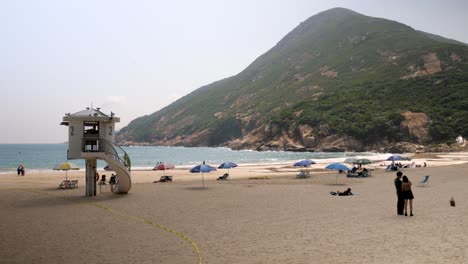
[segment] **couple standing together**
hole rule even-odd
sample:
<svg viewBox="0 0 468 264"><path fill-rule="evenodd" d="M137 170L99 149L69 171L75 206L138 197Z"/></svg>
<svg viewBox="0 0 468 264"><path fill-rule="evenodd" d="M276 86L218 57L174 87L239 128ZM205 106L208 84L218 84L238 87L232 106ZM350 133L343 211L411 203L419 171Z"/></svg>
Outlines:
<svg viewBox="0 0 468 264"><path fill-rule="evenodd" d="M411 188L412 183L409 180L407 176L402 176L403 174L400 170L396 175L394 182L398 199L397 204L397 211L398 215L403 215L403 213L406 217L408 214L408 205L409 203L410 215L411 216L413 216L412 208L413 210L412 202L414 198Z"/></svg>

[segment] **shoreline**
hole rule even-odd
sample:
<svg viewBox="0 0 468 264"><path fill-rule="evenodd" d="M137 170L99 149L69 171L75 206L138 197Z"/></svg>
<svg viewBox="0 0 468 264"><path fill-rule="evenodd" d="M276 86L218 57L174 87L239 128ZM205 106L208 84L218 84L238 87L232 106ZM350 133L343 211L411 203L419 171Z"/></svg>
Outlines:
<svg viewBox="0 0 468 264"><path fill-rule="evenodd" d="M294 167L292 162L277 162L257 164L239 164L239 167L229 169L231 179L244 179L267 176L271 178L293 177L302 170L307 170L313 175L336 173L336 171L325 170L325 167L329 162L317 160L319 162L307 168L298 167ZM27 170L25 176L19 176L14 172L10 172L0 173L0 180L9 179L14 181L19 180L26 184L48 185L56 185L59 180L64 179L66 174L71 179L79 179L84 185L85 179L85 169L67 171L48 170ZM160 176L167 175L173 176L174 181L198 181L197 173L194 174L189 172L192 165L183 165L171 170L159 171L154 171L150 168L136 168L132 169L132 183L146 183L158 180ZM400 161L404 165L413 163L418 165L427 164L427 167L404 168L405 171L417 171L423 169L446 166L454 166L468 163L468 152L461 152L459 153L433 153L425 158L415 158L410 161ZM372 164L363 165L369 170L373 172L380 172L391 173L384 169L392 162L385 160L375 160ZM229 170L225 169L217 169L217 171L202 174L204 178L209 181L215 180ZM108 180L114 172L98 169L99 175L106 175ZM344 163L347 167L352 168L353 165Z"/></svg>
<svg viewBox="0 0 468 264"><path fill-rule="evenodd" d="M305 153L299 153L284 151L267 151L263 152L255 151L235 151L225 147L215 148L206 148L152 147L141 149L135 146L134 150L128 152L133 161L133 170L138 171L148 171L152 169L155 164L159 160L174 164L178 168L188 169L199 164L204 160L212 166L216 167L223 162L229 161L234 162L242 166L261 166L267 164L273 166L286 166L303 159L309 159L313 160L319 164L339 162L343 162L345 158L351 157L371 159L377 166L386 162L385 159L394 154L392 153L362 152L339 152L331 153L327 152ZM48 144L44 147L28 144L23 144L24 146L16 148L14 147L1 148L0 152L5 158L0 163L0 177L12 173L16 173L16 169L19 164L25 164L26 174L45 173L50 173L51 169L57 164L61 162L66 161L66 157L60 152L66 152L66 145ZM412 153L406 153L401 155L412 156L416 159L425 159L434 158L439 159L438 155L444 154L452 155L457 152L443 152L430 154ZM84 160L70 160L84 170ZM98 170L101 171L106 164L104 161L98 161Z"/></svg>
<svg viewBox="0 0 468 264"><path fill-rule="evenodd" d="M468 163L468 152L442 152L438 153L407 153L402 155L413 158L409 161L401 161L402 164L410 164L413 162L418 165L422 165L425 161L430 166L443 166L460 164L464 163ZM278 161L250 163L237 163L241 167L273 166L280 167L294 167L291 165L299 160L292 160L288 161ZM315 159L316 164L312 165L309 169L318 169L322 167L324 168L327 164L335 162L343 163L344 158L331 158L327 159ZM370 167L377 168L385 166L392 162L385 159L371 159L373 163L365 166ZM56 172L52 169L30 169L26 167L26 174L38 174ZM144 166L146 167L132 167L132 172L151 172L153 167ZM16 174L16 168L12 169L0 169L0 177L7 175ZM198 164L191 164L189 165L176 165L176 170L188 170ZM376 153L376 156L389 156L392 154L384 153ZM108 172L102 168L98 168L98 173L104 173ZM82 172L86 171L82 168L73 172ZM211 164L208 161L207 164L217 167L217 165ZM352 164L345 164L352 168ZM73 173L71 170L69 173ZM355 157L360 157L359 155Z"/></svg>

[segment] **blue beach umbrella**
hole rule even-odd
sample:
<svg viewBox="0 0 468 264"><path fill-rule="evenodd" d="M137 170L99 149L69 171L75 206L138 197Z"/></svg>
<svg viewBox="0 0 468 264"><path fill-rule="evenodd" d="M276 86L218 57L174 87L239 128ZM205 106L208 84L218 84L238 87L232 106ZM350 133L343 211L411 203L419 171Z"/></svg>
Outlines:
<svg viewBox="0 0 468 264"><path fill-rule="evenodd" d="M315 162L311 160L301 160L301 161L294 163L293 166L298 167L310 167L310 165L315 164Z"/></svg>
<svg viewBox="0 0 468 264"><path fill-rule="evenodd" d="M340 163L339 163L334 163L327 165L325 168L329 170L339 170L346 171L350 169L345 165Z"/></svg>
<svg viewBox="0 0 468 264"><path fill-rule="evenodd" d="M209 165L203 164L199 165L198 165L190 169L190 172L193 173L208 173L212 171L216 171L216 168L213 167Z"/></svg>
<svg viewBox="0 0 468 264"><path fill-rule="evenodd" d="M202 173L202 179L203 189L204 187L204 173L208 173L212 171L216 171L216 168L213 167L209 165L204 164L205 162L204 163L196 166L190 169L189 172L194 173Z"/></svg>
<svg viewBox="0 0 468 264"><path fill-rule="evenodd" d="M410 158L408 157L406 157L398 155L393 155L391 156L386 160L391 161L392 161L392 166L394 166L394 162L400 160L410 160Z"/></svg>
<svg viewBox="0 0 468 264"><path fill-rule="evenodd" d="M237 167L239 166L235 163L231 162L225 162L218 166L219 169L228 169L236 167Z"/></svg>
<svg viewBox="0 0 468 264"><path fill-rule="evenodd" d="M232 168L238 167L239 166L235 163L231 162L225 162L221 164L218 167L218 169L228 169L228 175L229 173L229 169Z"/></svg>
<svg viewBox="0 0 468 264"><path fill-rule="evenodd" d="M408 157L406 157L398 155L393 155L391 156L386 160L390 161L403 160L412 160Z"/></svg>
<svg viewBox="0 0 468 264"><path fill-rule="evenodd" d="M333 163L328 165L325 168L329 170L348 171L349 169L346 165L339 163ZM336 183L337 185L337 181L338 175L337 173L336 179Z"/></svg>

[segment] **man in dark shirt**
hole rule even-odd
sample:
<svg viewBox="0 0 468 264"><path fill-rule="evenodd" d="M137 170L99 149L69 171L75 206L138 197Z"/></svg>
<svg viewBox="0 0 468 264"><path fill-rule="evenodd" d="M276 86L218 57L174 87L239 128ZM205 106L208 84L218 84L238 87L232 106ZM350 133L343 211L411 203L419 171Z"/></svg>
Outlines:
<svg viewBox="0 0 468 264"><path fill-rule="evenodd" d="M397 171L396 177L394 181L395 189L396 187L397 201L397 214L399 215L403 215L404 205L404 200L402 194L402 187L401 189L402 183L401 179L402 175L402 173L400 170L398 173Z"/></svg>

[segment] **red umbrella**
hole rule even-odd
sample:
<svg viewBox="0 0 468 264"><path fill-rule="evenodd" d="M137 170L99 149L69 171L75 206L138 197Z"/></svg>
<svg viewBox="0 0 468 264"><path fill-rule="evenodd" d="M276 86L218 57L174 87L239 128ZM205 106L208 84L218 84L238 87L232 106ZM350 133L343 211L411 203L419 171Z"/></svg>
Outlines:
<svg viewBox="0 0 468 264"><path fill-rule="evenodd" d="M158 170L162 170L164 171L166 170L175 169L175 166L174 165L169 163L165 163L161 162L162 163L159 163L152 169L156 171Z"/></svg>

